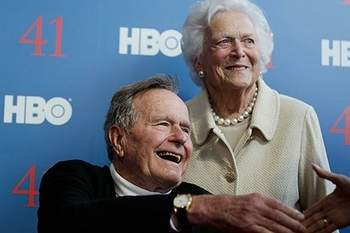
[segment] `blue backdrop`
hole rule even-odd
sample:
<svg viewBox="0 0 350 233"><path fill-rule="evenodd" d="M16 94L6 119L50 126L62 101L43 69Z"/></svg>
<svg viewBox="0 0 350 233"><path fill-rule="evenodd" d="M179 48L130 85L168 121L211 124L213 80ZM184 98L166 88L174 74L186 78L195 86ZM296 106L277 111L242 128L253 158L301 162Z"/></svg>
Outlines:
<svg viewBox="0 0 350 233"><path fill-rule="evenodd" d="M191 81L180 51L181 27L190 7L195 0L130 0L126 1L104 0L53 1L41 0L26 1L16 0L0 0L0 162L1 166L0 173L0 233L36 233L36 214L38 202L38 187L42 174L53 164L59 160L78 158L102 165L108 162L103 139L103 121L112 94L121 85L159 73L167 73L177 77L181 83L181 96L185 101L200 91ZM257 4L263 8L274 32L275 46L270 69L265 75L265 81L282 93L296 97L314 106L319 117L331 166L334 171L350 175L350 38L348 22L350 22L350 0L319 1L313 0L274 1L256 0ZM347 228L341 233L350 232Z"/></svg>

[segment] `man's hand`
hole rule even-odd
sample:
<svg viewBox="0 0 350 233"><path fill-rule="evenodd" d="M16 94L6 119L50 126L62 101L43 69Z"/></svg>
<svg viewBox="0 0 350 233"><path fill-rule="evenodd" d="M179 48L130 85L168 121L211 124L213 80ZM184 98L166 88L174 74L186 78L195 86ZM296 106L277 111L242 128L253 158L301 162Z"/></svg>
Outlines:
<svg viewBox="0 0 350 233"><path fill-rule="evenodd" d="M252 194L238 196L226 195L202 195L193 197L191 208L188 211L188 219L191 224L205 226L212 228L221 232L253 232L266 233L270 232L279 233L288 233L295 232L302 233L306 232L306 228L300 223L304 218L303 214L296 210L288 207L284 205L280 202L274 199L261 194L254 193Z"/></svg>
<svg viewBox="0 0 350 233"><path fill-rule="evenodd" d="M329 172L321 168L316 165L313 165L313 169L315 170L319 177L329 180L336 185L336 189L330 194L324 198L319 201L307 210L305 212L305 220L303 223L310 233L316 232L323 233L333 232L334 230L350 225L350 178L345 176Z"/></svg>

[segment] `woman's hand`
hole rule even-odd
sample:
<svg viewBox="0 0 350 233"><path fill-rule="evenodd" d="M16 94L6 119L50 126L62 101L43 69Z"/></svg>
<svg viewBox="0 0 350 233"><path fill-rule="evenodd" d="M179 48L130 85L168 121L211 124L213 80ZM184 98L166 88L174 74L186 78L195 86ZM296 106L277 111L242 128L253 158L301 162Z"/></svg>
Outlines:
<svg viewBox="0 0 350 233"><path fill-rule="evenodd" d="M319 177L326 179L332 182L336 185L336 189L330 194L324 198L319 201L311 207L305 211L305 219L303 223L310 233L316 232L321 233L325 233L332 232L337 229L350 225L350 178L345 176L329 172L323 169L316 165L313 165L313 168Z"/></svg>

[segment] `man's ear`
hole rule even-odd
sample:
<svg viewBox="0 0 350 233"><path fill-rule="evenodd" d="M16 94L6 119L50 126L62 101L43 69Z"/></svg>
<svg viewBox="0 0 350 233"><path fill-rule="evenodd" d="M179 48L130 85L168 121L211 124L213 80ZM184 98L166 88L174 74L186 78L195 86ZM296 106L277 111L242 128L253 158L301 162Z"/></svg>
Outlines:
<svg viewBox="0 0 350 233"><path fill-rule="evenodd" d="M123 158L125 154L124 147L124 142L126 134L125 130L119 127L120 126L113 125L109 130L108 134L109 140L112 146L116 156L118 156L119 159Z"/></svg>

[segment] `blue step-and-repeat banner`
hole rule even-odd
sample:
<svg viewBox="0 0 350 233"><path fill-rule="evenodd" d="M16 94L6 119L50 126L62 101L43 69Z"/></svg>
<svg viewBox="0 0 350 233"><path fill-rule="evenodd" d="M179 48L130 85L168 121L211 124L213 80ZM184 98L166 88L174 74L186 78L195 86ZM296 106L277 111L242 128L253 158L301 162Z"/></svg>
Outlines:
<svg viewBox="0 0 350 233"><path fill-rule="evenodd" d="M200 90L192 83L181 53L180 42L182 24L194 0L130 0L126 1L108 0L62 0L58 1L38 0L29 1L19 0L0 0L0 199L0 233L36 233L36 213L38 205L38 186L42 175L51 165L60 160L78 158L102 165L108 163L103 136L103 122L111 96L119 86L148 77L156 73L167 73L177 77L181 83L181 97L186 101ZM300 99L314 106L319 118L332 170L350 175L350 0L293 0L285 1L255 0L257 4L263 8L274 32L275 46L271 66L264 77L265 81L280 92ZM340 232L350 232L349 228Z"/></svg>

